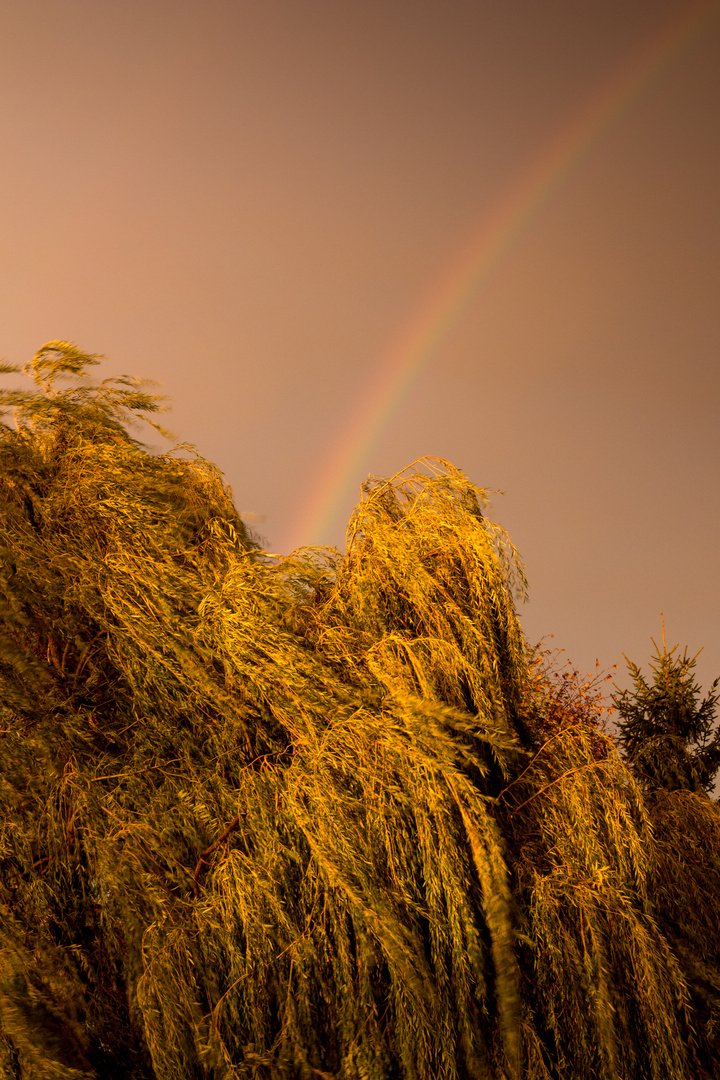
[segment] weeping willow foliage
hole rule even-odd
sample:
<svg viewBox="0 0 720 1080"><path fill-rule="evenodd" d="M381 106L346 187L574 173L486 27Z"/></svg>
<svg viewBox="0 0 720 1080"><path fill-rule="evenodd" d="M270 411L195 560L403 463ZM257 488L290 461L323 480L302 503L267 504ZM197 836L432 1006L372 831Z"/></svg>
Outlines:
<svg viewBox="0 0 720 1080"><path fill-rule="evenodd" d="M129 378L92 385L84 371L96 360L65 342L50 342L25 369L37 391L5 391L0 400L15 407L15 424L0 427L0 784L0 1068L6 1077L267 1080L560 1080L705 1077L719 1052L720 956L707 934L716 912L720 815L706 795L684 792L651 809L601 726L591 690L556 678L521 633L514 604L527 590L521 563L502 530L485 518L486 495L450 464L429 458L391 480L370 479L349 525L347 551L302 549L283 559L266 555L244 527L219 472L185 445L155 457L125 430L130 419L158 411L160 398ZM80 385L56 389L61 376L75 376Z"/></svg>

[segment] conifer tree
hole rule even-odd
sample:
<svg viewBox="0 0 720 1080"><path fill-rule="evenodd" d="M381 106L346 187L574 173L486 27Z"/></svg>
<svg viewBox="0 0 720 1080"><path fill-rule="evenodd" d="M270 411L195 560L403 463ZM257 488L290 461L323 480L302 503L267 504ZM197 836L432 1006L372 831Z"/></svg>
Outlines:
<svg viewBox="0 0 720 1080"><path fill-rule="evenodd" d="M663 645L662 654L656 644L655 663L650 664L655 677L650 683L645 680L638 665L625 658L635 685L633 691L625 690L612 696L618 713L619 741L628 763L648 792L684 790L709 792L720 764L720 730L713 732L720 677L715 680L706 697L698 703L700 688L694 681L693 673L699 653L692 657L674 655L679 645L667 652L663 619Z"/></svg>

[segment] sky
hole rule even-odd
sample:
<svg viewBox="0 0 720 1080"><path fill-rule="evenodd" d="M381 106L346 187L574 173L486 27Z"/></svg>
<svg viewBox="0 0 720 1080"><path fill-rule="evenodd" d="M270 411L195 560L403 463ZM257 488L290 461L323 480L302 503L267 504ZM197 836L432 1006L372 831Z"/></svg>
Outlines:
<svg viewBox="0 0 720 1080"><path fill-rule="evenodd" d="M718 573L720 429L720 2L659 0L155 0L4 0L0 5L0 356L21 365L48 339L64 339L106 357L94 376L136 375L157 380L173 404L163 422L221 468L242 514L274 554L312 543L344 547L347 521L368 475L392 476L426 454L449 460L491 495L489 516L506 529L526 565L530 600L518 610L527 639L556 649L582 673L614 668L615 687L630 686L623 652L647 672L664 616L667 644L699 655L696 675L705 691L720 672L720 577ZM136 433L160 453L169 446L148 428Z"/></svg>

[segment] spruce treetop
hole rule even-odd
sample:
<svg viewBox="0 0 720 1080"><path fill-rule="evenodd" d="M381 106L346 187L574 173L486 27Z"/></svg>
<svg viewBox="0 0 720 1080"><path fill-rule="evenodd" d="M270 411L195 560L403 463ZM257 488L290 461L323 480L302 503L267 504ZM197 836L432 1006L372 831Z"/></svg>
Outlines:
<svg viewBox="0 0 720 1080"><path fill-rule="evenodd" d="M651 668L654 674L652 683L645 680L638 665L625 658L635 685L633 690L625 690L612 697L621 719L617 722L620 743L626 759L644 787L651 791L668 790L710 791L720 764L720 730L712 734L720 679L715 679L705 699L698 703L701 690L693 674L699 652L694 657L675 655L678 645L667 651L663 621L663 642L662 653L653 639L656 651Z"/></svg>

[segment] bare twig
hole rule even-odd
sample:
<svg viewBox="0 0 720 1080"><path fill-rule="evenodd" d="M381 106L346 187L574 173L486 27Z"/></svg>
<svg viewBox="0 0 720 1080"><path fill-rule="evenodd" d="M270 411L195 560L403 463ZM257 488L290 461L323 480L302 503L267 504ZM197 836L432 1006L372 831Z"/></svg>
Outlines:
<svg viewBox="0 0 720 1080"><path fill-rule="evenodd" d="M571 768L563 773L552 781L541 788L513 810L510 812L510 817L514 816L517 812L537 797L562 780L573 773L606 764L606 759L599 761L595 761Z"/></svg>
<svg viewBox="0 0 720 1080"><path fill-rule="evenodd" d="M219 837L206 849L199 856L193 879L193 891L196 896L198 892L199 880L203 865L209 865L206 860L206 856L210 855L229 835L233 831L239 826L239 816L237 816L225 829Z"/></svg>

